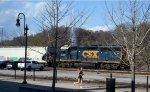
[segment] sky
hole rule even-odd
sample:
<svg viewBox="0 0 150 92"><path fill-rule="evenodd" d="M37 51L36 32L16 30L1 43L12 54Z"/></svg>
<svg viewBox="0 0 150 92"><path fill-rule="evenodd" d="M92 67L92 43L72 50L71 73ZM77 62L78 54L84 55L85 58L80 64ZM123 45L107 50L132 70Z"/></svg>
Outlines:
<svg viewBox="0 0 150 92"><path fill-rule="evenodd" d="M29 29L28 34L35 34L41 31L41 29L38 24L39 24L37 20L41 14L40 14L43 9L44 5L46 0L45 1L43 0L0 0L0 34L1 38L3 35L3 39L7 38L8 39L12 39L12 38L21 34L24 32L19 30L23 30L23 26L22 26L18 28L16 26L16 20L18 13L24 13L26 18L26 24L28 24ZM90 14L89 18L88 19L84 25L82 26L83 28L95 30L100 29L106 30L106 23L107 19L106 15L107 15L106 13L107 9L106 11L105 1L103 0L73 0L73 5L72 5L74 10L79 11L84 11L88 14ZM64 4L69 2L69 0L61 0L65 3ZM114 3L117 1L108 1L106 2L112 4L112 2ZM23 25L22 21L21 24L22 25ZM20 20L23 21L23 20L24 19ZM107 24L110 25L112 24Z"/></svg>
<svg viewBox="0 0 150 92"><path fill-rule="evenodd" d="M42 13L44 7L45 1L49 1L47 0L0 0L0 33L1 39L3 35L4 36L3 39L7 38L8 39L12 39L12 38L21 34L23 34L23 26L19 27L20 28L16 27L16 20L18 13L24 13L26 18L26 24L28 25L29 29L28 34L35 34L42 31L41 30L41 29L38 24L39 24L38 21L37 21L41 14L41 11ZM81 0L72 0L73 2L73 9L77 11L84 11L86 15L90 14L89 18L88 19L84 24L82 27L83 28L87 29L98 30L100 29L106 31L104 30L108 30L107 25L108 25L111 27L113 27L113 25L108 17L108 13L107 11L105 2L107 2L108 7L110 8L113 6L117 6L119 0ZM69 2L71 0L62 0L64 4ZM21 21L21 25L23 25L23 18Z"/></svg>

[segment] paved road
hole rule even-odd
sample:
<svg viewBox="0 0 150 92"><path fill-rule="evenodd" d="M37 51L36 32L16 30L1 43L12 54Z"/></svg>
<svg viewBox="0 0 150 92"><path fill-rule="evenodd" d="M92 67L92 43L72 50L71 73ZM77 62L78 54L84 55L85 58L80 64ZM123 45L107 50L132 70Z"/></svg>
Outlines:
<svg viewBox="0 0 150 92"><path fill-rule="evenodd" d="M106 78L110 77L110 74L109 73L105 73L89 72L84 72L84 80L91 81L106 81ZM57 73L58 78L65 78L72 79L76 79L78 75L76 71L72 71L58 70ZM131 81L131 79L132 75L130 74L125 74L119 73L121 74L115 73L113 74L113 78L116 78L116 82L126 83L130 83ZM49 78L52 77L53 73L53 71L51 70L49 71L35 71L35 75L39 77ZM146 84L146 75L136 75L136 84ZM14 70L0 70L0 72L1 76L2 74L5 75L14 75ZM16 73L17 75L22 76L24 72L19 70L17 70ZM27 76L33 76L33 71L27 71ZM150 83L149 84L150 86Z"/></svg>

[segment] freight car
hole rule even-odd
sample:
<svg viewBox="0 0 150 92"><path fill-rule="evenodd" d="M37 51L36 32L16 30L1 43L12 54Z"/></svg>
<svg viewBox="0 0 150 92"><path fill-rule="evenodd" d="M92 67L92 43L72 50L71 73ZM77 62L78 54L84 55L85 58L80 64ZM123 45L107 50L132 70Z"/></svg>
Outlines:
<svg viewBox="0 0 150 92"><path fill-rule="evenodd" d="M129 68L129 63L127 59L126 49L125 46L111 45L113 46L82 46L74 47L64 46L60 48L59 53L57 57L57 61L59 65L64 63L70 65L72 67L74 67L74 64L77 63L91 63L95 64L95 68L104 69L129 69L130 67Z"/></svg>

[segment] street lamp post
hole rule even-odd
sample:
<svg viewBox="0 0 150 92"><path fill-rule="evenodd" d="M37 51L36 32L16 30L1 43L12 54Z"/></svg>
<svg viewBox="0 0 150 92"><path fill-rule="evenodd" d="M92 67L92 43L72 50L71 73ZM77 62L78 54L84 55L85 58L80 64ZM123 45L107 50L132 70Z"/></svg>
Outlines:
<svg viewBox="0 0 150 92"><path fill-rule="evenodd" d="M1 44L2 46L3 44L3 35L4 35L3 31L4 33L3 26L0 26L1 30L0 34L1 36L1 42L0 40Z"/></svg>
<svg viewBox="0 0 150 92"><path fill-rule="evenodd" d="M26 66L27 52L27 35L28 27L26 23L25 25L25 17L24 13L19 13L17 17L16 22L17 22L16 25L17 26L19 27L20 25L20 20L19 16L22 15L23 15L24 19L24 35L26 39L25 40L25 61L23 62L25 62L24 75L24 79L22 83L25 84L27 84L26 77Z"/></svg>

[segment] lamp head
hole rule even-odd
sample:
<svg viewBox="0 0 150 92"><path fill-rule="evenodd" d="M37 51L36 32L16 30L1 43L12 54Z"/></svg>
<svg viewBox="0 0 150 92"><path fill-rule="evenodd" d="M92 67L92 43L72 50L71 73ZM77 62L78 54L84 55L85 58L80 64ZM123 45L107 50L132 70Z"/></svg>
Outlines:
<svg viewBox="0 0 150 92"><path fill-rule="evenodd" d="M16 26L19 27L20 25L20 19L18 17L16 20Z"/></svg>

